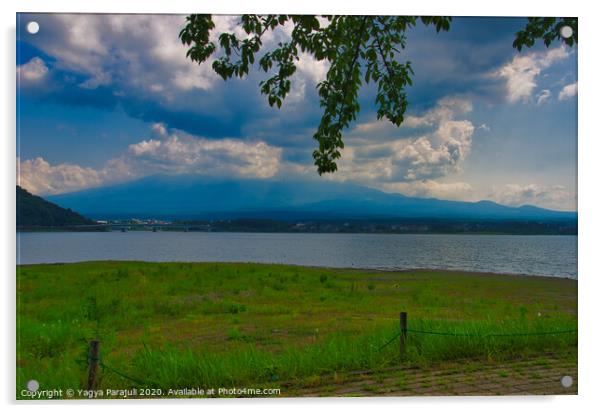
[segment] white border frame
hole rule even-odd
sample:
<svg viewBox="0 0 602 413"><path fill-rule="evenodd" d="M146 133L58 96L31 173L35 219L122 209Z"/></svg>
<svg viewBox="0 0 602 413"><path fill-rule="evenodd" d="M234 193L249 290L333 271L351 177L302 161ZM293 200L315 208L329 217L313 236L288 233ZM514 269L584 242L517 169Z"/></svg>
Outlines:
<svg viewBox="0 0 602 413"><path fill-rule="evenodd" d="M272 0L233 0L218 2L205 2L201 0L173 0L158 3L125 1L23 0L16 4L2 3L2 22L4 31L2 77L4 96L1 100L4 131L2 181L4 194L1 214L4 294L1 310L4 320L0 344L4 370L0 377L1 401L10 408L41 409L49 411L80 410L103 411L108 408L122 410L136 406L151 411L163 411L169 405L193 409L224 409L264 412L270 410L304 411L317 408L340 408L353 411L364 411L369 404L381 409L401 408L464 413L474 411L504 412L519 407L556 412L591 410L595 404L599 406L600 360L598 348L602 342L597 316L600 312L601 275L597 270L601 229L599 182L602 148L599 130L600 68L600 23L593 2L582 3L552 0L541 2L526 2L522 0L506 0L502 2L426 0L413 2L374 0L366 1L306 0L288 3ZM351 399L289 399L145 401L120 401L14 402L15 366L15 164L16 143L15 110L15 12L191 13L198 12L229 14L251 13L378 14L476 16L579 16L580 33L578 74L579 82L578 199L579 211L579 319L580 323L579 346L579 396L490 397L357 398Z"/></svg>

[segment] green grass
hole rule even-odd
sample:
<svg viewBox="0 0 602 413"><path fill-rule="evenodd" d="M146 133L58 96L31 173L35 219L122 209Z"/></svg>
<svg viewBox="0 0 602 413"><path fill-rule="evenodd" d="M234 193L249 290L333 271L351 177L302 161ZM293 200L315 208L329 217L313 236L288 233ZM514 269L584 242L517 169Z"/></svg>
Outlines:
<svg viewBox="0 0 602 413"><path fill-rule="evenodd" d="M423 365L458 359L504 359L547 352L576 353L576 334L495 337L490 334L552 331L576 328L576 280L434 271L421 271L390 273L251 264L107 262L91 262L65 265L18 266L17 363L17 398L29 379L39 380L41 389L86 387L86 342L94 337L101 341L101 357L106 364L149 387L173 388L198 387L309 385L321 380L331 384L332 376L356 370L377 370L401 363ZM408 311L409 329L460 334L456 336L408 333L405 354L400 358L398 340L380 349L398 330L398 312ZM129 388L137 384L107 369L101 372L101 388Z"/></svg>

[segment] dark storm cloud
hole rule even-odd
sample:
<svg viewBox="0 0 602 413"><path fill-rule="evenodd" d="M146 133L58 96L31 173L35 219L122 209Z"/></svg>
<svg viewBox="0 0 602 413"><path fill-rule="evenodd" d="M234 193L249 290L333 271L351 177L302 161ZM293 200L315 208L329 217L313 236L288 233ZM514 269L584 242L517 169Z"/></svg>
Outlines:
<svg viewBox="0 0 602 413"><path fill-rule="evenodd" d="M20 30L24 50L20 63L24 64L33 58L42 58L49 70L45 83L29 89L24 85L24 96L41 101L52 101L75 106L88 106L113 110L118 106L131 116L145 121L165 123L168 127L211 138L261 136L271 143L286 145L290 131L317 125L319 118L315 82L306 81L312 74L311 67L295 76L293 89L282 110L268 107L266 96L260 96L258 83L268 75L255 70L245 79L232 79L226 83L212 71L210 62L200 66L185 58L186 48L180 44L177 34L184 20L183 16L55 15L37 15L21 15ZM23 28L30 19L38 21L44 36L34 36L26 33Z"/></svg>

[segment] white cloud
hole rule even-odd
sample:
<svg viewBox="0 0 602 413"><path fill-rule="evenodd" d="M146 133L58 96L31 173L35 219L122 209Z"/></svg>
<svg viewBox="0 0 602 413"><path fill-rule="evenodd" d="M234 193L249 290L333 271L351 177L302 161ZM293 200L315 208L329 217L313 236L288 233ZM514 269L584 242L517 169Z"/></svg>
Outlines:
<svg viewBox="0 0 602 413"><path fill-rule="evenodd" d="M534 90L537 86L536 77L545 69L551 66L555 62L567 58L569 54L565 47L561 46L556 48L550 49L544 52L534 52L523 55L517 55L510 61L493 73L494 77L500 78L506 80L506 98L511 103L520 102L527 102L531 97Z"/></svg>
<svg viewBox="0 0 602 413"><path fill-rule="evenodd" d="M300 52L299 59L296 63L297 70L291 78L291 89L287 97L287 103L292 103L293 104L305 101L306 91L309 83L312 90L316 84L324 80L329 69L328 62L325 60L319 61L313 58L310 54L304 52Z"/></svg>
<svg viewBox="0 0 602 413"><path fill-rule="evenodd" d="M310 79L316 84L324 80L329 69L328 60L323 60L319 61L314 58L310 54L305 52L301 52L299 56L299 60L296 62L297 70L301 73L305 75Z"/></svg>
<svg viewBox="0 0 602 413"><path fill-rule="evenodd" d="M162 137L167 136L167 129L165 124L161 123L155 123L151 125L151 129L157 136Z"/></svg>
<svg viewBox="0 0 602 413"><path fill-rule="evenodd" d="M48 72L48 68L45 63L42 59L38 57L34 57L28 62L17 67L17 73L20 79L21 80L32 81L36 81L44 77Z"/></svg>
<svg viewBox="0 0 602 413"><path fill-rule="evenodd" d="M164 125L155 123L152 127L154 134L159 138L144 140L129 146L128 150L120 156L108 161L104 168L96 169L67 163L52 165L42 158L21 161L17 158L17 183L35 194L52 194L68 192L134 179L155 174L197 174L207 176L233 176L249 178L268 178L274 176L279 170L283 149L271 146L261 141L252 142L235 139L210 140L181 133L168 134Z"/></svg>
<svg viewBox="0 0 602 413"><path fill-rule="evenodd" d="M453 200L477 200L475 189L469 183L463 182L442 183L431 180L420 180L422 181L406 182L385 183L381 185L381 189L387 192L392 192L401 193L405 195L426 198L433 198Z"/></svg>
<svg viewBox="0 0 602 413"><path fill-rule="evenodd" d="M129 146L128 153L131 157L126 161L141 174L156 173L168 173L172 174L193 173L208 175L266 178L274 176L278 171L282 149L271 146L263 142L250 142L234 139L228 139L212 140L184 135L173 134L163 139L150 139Z"/></svg>
<svg viewBox="0 0 602 413"><path fill-rule="evenodd" d="M465 114L472 110L472 104L467 100L446 98L440 100L435 108L431 109L422 116L408 117L409 127L427 126L432 128L432 132L407 138L392 138L383 143L374 143L366 134L383 128L384 123L374 122L359 125L355 130L356 134L353 139L348 139L347 145L343 151L336 179L353 179L362 181L405 182L432 179L445 176L458 171L470 151L475 127L469 120L456 120L457 116Z"/></svg>
<svg viewBox="0 0 602 413"><path fill-rule="evenodd" d="M529 205L533 205L547 208L563 210L576 210L576 201L574 196L572 196L566 187L558 185L552 186L533 184L507 184L501 187L494 187L488 197L490 199L501 204L513 206Z"/></svg>
<svg viewBox="0 0 602 413"><path fill-rule="evenodd" d="M184 16L171 15L79 14L58 14L44 16L43 26L49 26L48 32L51 36L36 39L43 50L57 59L56 66L88 76L79 86L93 88L118 82L122 82L139 89L156 93L174 88L180 90L209 89L220 79L212 70L211 63L200 65L191 62L186 56L187 47L180 42L178 35L185 22Z"/></svg>
<svg viewBox="0 0 602 413"><path fill-rule="evenodd" d="M543 89L537 96L537 102L536 100L537 105L541 105L545 103L551 95L551 94L550 90L547 89Z"/></svg>
<svg viewBox="0 0 602 413"><path fill-rule="evenodd" d="M410 115L406 116L400 127L411 128L426 127L436 125L443 120L449 119L469 113L473 110L472 102L468 100L454 97L444 97L437 102L437 106L431 109L421 116ZM358 124L354 129L355 132L364 133L386 131L395 132L398 128L389 121L384 119L368 122Z"/></svg>
<svg viewBox="0 0 602 413"><path fill-rule="evenodd" d="M89 187L98 186L106 181L105 171L99 171L89 168L67 163L54 166L50 165L47 161L40 157L34 159L21 161L17 157L17 180L18 184L33 193L40 194L51 194L76 190Z"/></svg>
<svg viewBox="0 0 602 413"><path fill-rule="evenodd" d="M552 186L533 184L509 184L484 188L477 188L466 182L439 182L432 180L418 180L420 181L383 183L378 187L387 192L401 193L405 195L427 198L431 197L441 199L468 201L479 201L485 199L491 200L500 204L516 207L524 205L535 205L543 208L572 211L576 210L576 199L565 186Z"/></svg>
<svg viewBox="0 0 602 413"><path fill-rule="evenodd" d="M571 84L565 85L559 93L558 98L560 101L569 99L569 98L577 95L577 82Z"/></svg>
<svg viewBox="0 0 602 413"><path fill-rule="evenodd" d="M36 45L57 60L55 67L76 72L88 76L79 86L86 88L96 88L100 86L119 83L152 93L160 93L170 100L177 91L209 90L222 79L212 70L213 57L200 66L186 57L187 47L180 42L179 33L186 23L184 15L69 14L44 15L42 23L52 35L45 38L36 38ZM316 61L307 53L300 53L295 79L298 98L304 98L306 79L314 83L324 79L328 68L327 61ZM238 23L240 16L212 16L216 27L210 34L211 41L218 43L219 35L224 32L234 32L240 39L249 37ZM289 40L292 23L287 26L264 34L263 45L270 48L277 43Z"/></svg>

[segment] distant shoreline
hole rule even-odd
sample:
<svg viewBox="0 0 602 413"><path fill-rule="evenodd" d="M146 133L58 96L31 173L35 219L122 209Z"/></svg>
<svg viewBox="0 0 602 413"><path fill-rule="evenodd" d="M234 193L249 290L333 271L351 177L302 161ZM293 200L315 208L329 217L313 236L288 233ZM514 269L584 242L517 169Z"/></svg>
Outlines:
<svg viewBox="0 0 602 413"><path fill-rule="evenodd" d="M356 232L330 231L317 231L313 232L307 231L272 231L250 230L246 231L242 230L217 230L209 231L189 230L191 231L169 229L165 230L161 229L154 231L151 229L132 229L124 232L161 232L204 233L242 233L265 234L296 234L300 235L305 234L341 234L356 235L361 234L384 235L506 235L529 236L578 236L578 233L542 232L488 232L484 231L446 232L417 232L395 232L391 231L387 232L378 232L360 231ZM49 227L33 228L17 228L16 233L112 233L114 232L119 233L123 231L117 229L97 228L99 229L85 228L47 228Z"/></svg>
<svg viewBox="0 0 602 413"><path fill-rule="evenodd" d="M575 278L564 276L540 275L479 271L457 269L429 268L388 268L334 267L293 264L250 262L214 261L153 261L131 260L86 260L88 261L66 262L56 262L29 264L17 264L17 268L44 266L106 264L112 263L127 264L183 264L187 265L191 264L224 265L249 265L303 268L333 271L349 272L353 273L362 272L366 272L376 274L393 274L416 273L420 274L437 273L439 274L444 273L451 275L462 275L480 277L506 277L523 279L528 278L559 280L568 280L577 282L579 278Z"/></svg>

